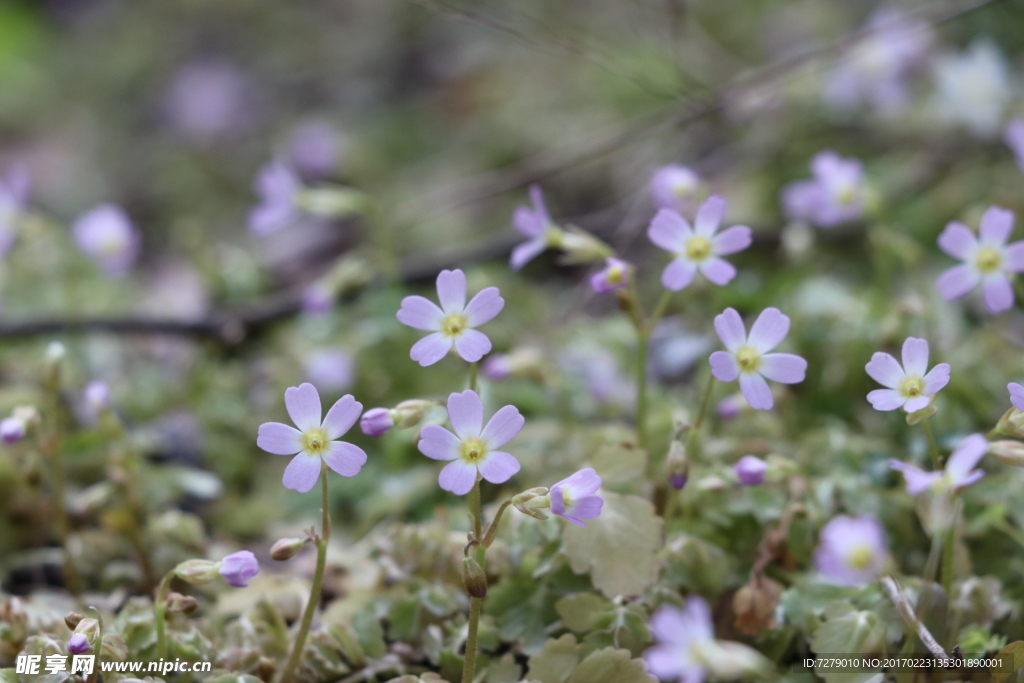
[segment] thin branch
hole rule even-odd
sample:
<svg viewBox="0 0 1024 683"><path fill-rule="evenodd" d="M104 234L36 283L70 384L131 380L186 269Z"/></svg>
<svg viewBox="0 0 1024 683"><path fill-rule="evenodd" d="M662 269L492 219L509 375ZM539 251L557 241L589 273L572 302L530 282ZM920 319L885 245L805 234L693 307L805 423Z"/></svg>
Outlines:
<svg viewBox="0 0 1024 683"><path fill-rule="evenodd" d="M951 659L917 616L911 604L895 581L890 577L886 576L881 579L882 584L906 624L920 639L936 659L943 661Z"/></svg>

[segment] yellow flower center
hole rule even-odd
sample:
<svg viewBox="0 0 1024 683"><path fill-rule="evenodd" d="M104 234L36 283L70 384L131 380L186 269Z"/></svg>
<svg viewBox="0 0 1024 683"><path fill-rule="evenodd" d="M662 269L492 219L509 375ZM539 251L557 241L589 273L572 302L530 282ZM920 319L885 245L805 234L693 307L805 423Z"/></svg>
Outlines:
<svg viewBox="0 0 1024 683"><path fill-rule="evenodd" d="M461 458L466 461L474 464L479 462L486 453L486 448L484 443L478 439L469 439L463 441L461 449L462 453Z"/></svg>
<svg viewBox="0 0 1024 683"><path fill-rule="evenodd" d="M738 364L742 372L752 372L757 370L761 362L760 355L752 346L744 346L739 349L735 355Z"/></svg>
<svg viewBox="0 0 1024 683"><path fill-rule="evenodd" d="M899 391L902 396L909 398L914 398L923 395L924 389L924 383L922 378L915 376L907 376L901 382Z"/></svg>
<svg viewBox="0 0 1024 683"><path fill-rule="evenodd" d="M441 326L441 331L447 338L454 338L460 336L467 326L467 321L466 316L462 313L450 313L443 320Z"/></svg>
<svg viewBox="0 0 1024 683"><path fill-rule="evenodd" d="M616 265L608 268L606 274L606 279L609 284L617 285L623 283L625 276L625 269L621 266Z"/></svg>
<svg viewBox="0 0 1024 683"><path fill-rule="evenodd" d="M1002 257L999 251L992 247L981 247L978 251L975 257L975 264L977 269L983 274L990 274L998 271L1002 262Z"/></svg>
<svg viewBox="0 0 1024 683"><path fill-rule="evenodd" d="M867 569L871 565L873 558L873 553L871 547L867 545L859 545L850 550L847 556L847 562L852 569L860 571Z"/></svg>
<svg viewBox="0 0 1024 683"><path fill-rule="evenodd" d="M701 262L709 257L712 249L712 243L705 237L698 235L690 238L686 244L686 255L692 261L697 262Z"/></svg>
<svg viewBox="0 0 1024 683"><path fill-rule="evenodd" d="M856 198L856 187L852 185L846 185L840 189L836 196L837 201L841 205L848 205Z"/></svg>
<svg viewBox="0 0 1024 683"><path fill-rule="evenodd" d="M321 428L316 428L310 430L303 434L303 442L304 448L307 452L319 455L326 450L330 442L325 432Z"/></svg>

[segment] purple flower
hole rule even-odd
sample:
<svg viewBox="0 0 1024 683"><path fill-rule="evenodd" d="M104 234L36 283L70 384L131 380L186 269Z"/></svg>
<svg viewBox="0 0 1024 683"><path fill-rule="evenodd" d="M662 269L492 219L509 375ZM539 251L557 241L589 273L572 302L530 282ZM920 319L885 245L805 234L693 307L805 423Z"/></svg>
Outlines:
<svg viewBox="0 0 1024 683"><path fill-rule="evenodd" d="M485 377L494 381L501 381L506 379L511 376L513 369L510 354L494 354L489 356L482 366L482 372Z"/></svg>
<svg viewBox="0 0 1024 683"><path fill-rule="evenodd" d="M331 125L321 121L313 121L302 124L292 132L289 148L289 157L296 168L306 179L321 179L329 177L336 172L342 155L343 139Z"/></svg>
<svg viewBox="0 0 1024 683"><path fill-rule="evenodd" d="M454 347L460 357L469 362L477 362L492 349L489 338L474 328L491 320L503 309L504 301L496 287L485 288L466 304L467 288L466 277L461 270L443 270L437 277L437 290L441 307L421 296L410 296L403 299L396 318L405 325L433 333L419 340L411 349L410 357L424 367L431 365L439 361Z"/></svg>
<svg viewBox="0 0 1024 683"><path fill-rule="evenodd" d="M942 472L926 472L915 466L895 459L889 461L890 467L902 473L905 479L907 493L914 496L934 487L939 487L957 492L981 479L985 475L981 469L973 469L989 450L989 443L983 434L975 434L966 438L951 454Z"/></svg>
<svg viewBox="0 0 1024 683"><path fill-rule="evenodd" d="M649 182L649 189L656 206L660 208L673 210L680 213L688 212L692 207L696 194L700 187L700 179L697 173L690 168L676 164L661 167L655 171Z"/></svg>
<svg viewBox="0 0 1024 683"><path fill-rule="evenodd" d="M283 483L286 488L302 492L311 490L319 478L323 463L339 474L349 477L357 475L368 458L362 449L349 443L336 440L347 432L361 416L363 406L350 395L345 395L333 405L321 422L322 409L318 392L312 384L305 383L297 387L287 388L284 398L287 410L297 429L281 423L269 422L259 426L257 444L259 448L274 454L295 456L284 471Z"/></svg>
<svg viewBox="0 0 1024 683"><path fill-rule="evenodd" d="M451 393L447 405L448 415L454 433L438 425L428 425L420 431L418 449L429 458L450 462L440 471L439 482L441 488L457 495L464 495L472 489L479 475L491 483L502 484L519 471L521 465L513 455L502 451L494 450L503 446L516 436L526 421L515 406L507 405L497 411L483 427L483 404L475 391L468 390L461 393Z"/></svg>
<svg viewBox="0 0 1024 683"><path fill-rule="evenodd" d="M88 383L83 390L83 398L87 407L93 412L98 413L108 407L110 403L110 391L108 385L104 382L99 380L95 380Z"/></svg>
<svg viewBox="0 0 1024 683"><path fill-rule="evenodd" d="M253 553L249 551L239 551L224 557L219 564L218 571L228 584L235 587L247 587L249 579L259 573L259 564Z"/></svg>
<svg viewBox="0 0 1024 683"><path fill-rule="evenodd" d="M550 496L551 512L581 527L585 527L584 519L592 519L599 516L604 502L603 498L596 494L602 484L601 478L593 468L586 468L553 485L550 489Z"/></svg>
<svg viewBox="0 0 1024 683"><path fill-rule="evenodd" d="M740 485L747 486L756 486L762 484L765 480L767 465L765 461L753 455L745 455L740 460L735 463L733 468Z"/></svg>
<svg viewBox="0 0 1024 683"><path fill-rule="evenodd" d="M100 268L111 278L120 278L127 274L137 258L141 244L139 234L122 208L112 204L102 204L78 217L72 227L74 239L80 250L95 261Z"/></svg>
<svg viewBox="0 0 1024 683"><path fill-rule="evenodd" d="M962 297L981 284L984 304L991 313L998 313L1013 307L1014 296L1010 278L1012 274L1024 272L1024 241L1018 241L1008 245L1006 243L1012 231L1015 217L1012 211L993 206L986 210L981 219L978 238L966 225L955 221L948 224L938 238L938 244L944 252L964 262L945 271L936 281L936 286L941 296L948 301Z"/></svg>
<svg viewBox="0 0 1024 683"><path fill-rule="evenodd" d="M322 349L310 355L304 366L306 379L320 391L340 393L350 388L355 381L355 363L351 355L342 350L334 349Z"/></svg>
<svg viewBox="0 0 1024 683"><path fill-rule="evenodd" d="M717 406L717 413L720 418L726 420L738 418L747 404L741 392L736 394L732 394L722 399Z"/></svg>
<svg viewBox="0 0 1024 683"><path fill-rule="evenodd" d="M683 609L667 604L660 607L652 615L649 626L655 644L642 654L651 674L663 680L677 680L681 683L701 683L707 674L700 649L714 640L712 616L707 602L699 596L691 596L686 599Z"/></svg>
<svg viewBox="0 0 1024 683"><path fill-rule="evenodd" d="M68 652L72 654L81 654L87 652L91 649L88 639L83 633L73 633L67 644Z"/></svg>
<svg viewBox="0 0 1024 683"><path fill-rule="evenodd" d="M592 288L596 293L601 294L622 289L628 286L632 266L628 263L617 258L609 257L606 261L605 268L591 276L590 283Z"/></svg>
<svg viewBox="0 0 1024 683"><path fill-rule="evenodd" d="M273 161L260 169L255 186L260 202L249 214L249 228L255 235L267 235L288 227L298 219L299 213L296 202L297 197L302 188L301 181L292 169L278 161Z"/></svg>
<svg viewBox="0 0 1024 683"><path fill-rule="evenodd" d="M764 410L771 409L775 403L766 379L787 384L798 383L804 381L807 365L806 359L794 354L769 352L784 340L789 331L790 319L776 308L771 307L764 310L754 323L748 336L742 318L735 309L728 308L716 317L714 323L717 334L727 350L712 352L709 361L715 378L723 382L732 382L738 379L744 397L751 408Z"/></svg>
<svg viewBox="0 0 1024 683"><path fill-rule="evenodd" d="M882 572L888 559L887 541L884 529L877 519L869 515L859 517L839 516L829 521L821 530L820 543L814 554L815 565L818 571L826 581L837 585L853 587L863 586L877 578Z"/></svg>
<svg viewBox="0 0 1024 683"><path fill-rule="evenodd" d="M1007 385L1010 396L1012 405L1018 410L1024 411L1024 386L1017 383L1011 383ZM2 429L2 424L0 424L0 429Z"/></svg>
<svg viewBox="0 0 1024 683"><path fill-rule="evenodd" d="M1020 117L1016 117L1009 121L1004 130L1004 140L1015 156L1018 167L1024 172L1024 118Z"/></svg>
<svg viewBox="0 0 1024 683"><path fill-rule="evenodd" d="M12 444L17 442L24 438L26 434L26 426L23 420L16 417L9 417L0 421L0 439L7 444Z"/></svg>
<svg viewBox="0 0 1024 683"><path fill-rule="evenodd" d="M335 295L331 287L321 280L313 283L308 286L303 290L301 298L301 307L304 312L311 315L322 315L330 312L334 303Z"/></svg>
<svg viewBox="0 0 1024 683"><path fill-rule="evenodd" d="M18 223L25 210L28 199L30 181L27 170L22 166L18 165L11 169L5 182L0 182L0 259L7 254L15 242L17 235Z"/></svg>
<svg viewBox="0 0 1024 683"><path fill-rule="evenodd" d="M521 206L516 209L512 219L513 227L528 240L513 249L510 259L511 267L515 270L519 270L556 241L557 229L550 217L544 200L542 191L538 185L532 185L529 190L533 207Z"/></svg>
<svg viewBox="0 0 1024 683"><path fill-rule="evenodd" d="M902 350L902 366L888 353L876 352L865 368L869 376L887 388L871 391L866 397L877 411L890 411L901 407L908 413L914 413L930 405L935 394L949 383L950 367L947 363L938 364L928 372L929 346L926 340L911 337L905 340Z"/></svg>
<svg viewBox="0 0 1024 683"><path fill-rule="evenodd" d="M208 62L189 65L178 73L167 94L165 106L172 125L183 135L195 143L204 144L234 135L247 127L252 120L252 111L249 88L242 74L232 65L220 62Z"/></svg>
<svg viewBox="0 0 1024 683"><path fill-rule="evenodd" d="M820 227L829 228L858 218L863 214L865 194L860 161L853 159L844 159L831 151L824 151L817 154L811 161L812 179L790 183L782 189L782 204L787 217L792 220L805 221Z"/></svg>
<svg viewBox="0 0 1024 683"><path fill-rule="evenodd" d="M657 246L672 253L675 257L663 271L661 281L665 288L674 291L680 291L689 285L698 271L714 284L724 286L736 276L736 270L730 263L719 257L741 251L749 247L752 241L752 232L748 226L733 226L717 234L726 209L726 200L713 194L698 209L693 227L677 212L667 209L659 210L648 228L648 237Z"/></svg>
<svg viewBox="0 0 1024 683"><path fill-rule="evenodd" d="M367 410L360 419L360 427L362 432L368 436L376 437L381 436L388 431L395 425L390 410L382 407Z"/></svg>

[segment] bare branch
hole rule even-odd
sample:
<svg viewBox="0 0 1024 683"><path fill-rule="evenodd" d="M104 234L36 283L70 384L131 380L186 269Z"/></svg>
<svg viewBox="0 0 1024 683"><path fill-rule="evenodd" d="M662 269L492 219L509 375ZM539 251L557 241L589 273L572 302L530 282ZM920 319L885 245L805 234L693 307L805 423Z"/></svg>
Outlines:
<svg viewBox="0 0 1024 683"><path fill-rule="evenodd" d="M882 584L903 619L909 628L915 632L935 658L943 661L951 659L917 616L912 606L895 581L890 577L886 576L881 579Z"/></svg>

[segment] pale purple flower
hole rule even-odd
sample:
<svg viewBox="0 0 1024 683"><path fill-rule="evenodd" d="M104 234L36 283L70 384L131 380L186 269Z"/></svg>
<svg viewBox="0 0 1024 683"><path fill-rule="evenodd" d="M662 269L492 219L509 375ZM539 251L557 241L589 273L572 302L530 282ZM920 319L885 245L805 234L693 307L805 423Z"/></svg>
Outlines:
<svg viewBox="0 0 1024 683"><path fill-rule="evenodd" d="M137 258L141 244L139 233L121 207L111 204L104 204L94 208L78 217L72 227L74 239L80 250L92 259L109 277L120 278L127 274Z"/></svg>
<svg viewBox="0 0 1024 683"><path fill-rule="evenodd" d="M677 680L681 683L701 683L707 675L701 649L714 640L713 623L710 608L704 598L694 595L687 598L682 609L668 604L660 606L652 615L649 625L654 644L643 653L649 672L661 680Z"/></svg>
<svg viewBox="0 0 1024 683"><path fill-rule="evenodd" d="M323 315L330 312L333 307L335 296L331 288L324 281L316 281L305 288L302 293L301 300L301 306L303 311L311 315Z"/></svg>
<svg viewBox="0 0 1024 683"><path fill-rule="evenodd" d="M431 365L441 360L454 347L460 357L469 362L477 362L492 349L489 338L474 328L486 323L498 315L504 306L504 301L496 287L485 288L466 304L467 290L466 277L461 270L443 270L437 277L437 291L441 307L421 296L410 296L403 299L396 318L405 325L433 333L419 340L411 349L410 357L424 367Z"/></svg>
<svg viewBox="0 0 1024 683"><path fill-rule="evenodd" d="M87 652L91 649L88 639L83 633L73 633L67 644L68 652L72 654L81 654Z"/></svg>
<svg viewBox="0 0 1024 683"><path fill-rule="evenodd" d="M368 410L364 413L360 420L360 427L362 432L368 436L376 437L382 435L391 429L394 425L394 421L390 409L379 407Z"/></svg>
<svg viewBox="0 0 1024 683"><path fill-rule="evenodd" d="M714 284L724 286L736 276L736 268L720 257L744 250L753 242L751 228L744 226L734 226L717 233L726 209L726 201L720 196L712 195L698 209L693 226L677 212L667 209L659 210L648 228L648 237L657 246L672 253L675 257L663 271L661 281L665 288L674 291L680 291L689 285L698 271Z"/></svg>
<svg viewBox="0 0 1024 683"><path fill-rule="evenodd" d="M785 186L782 191L782 202L785 213L790 220L804 221L823 228L828 228L857 219L864 213L865 193L862 167L859 161L852 159L844 159L831 151L824 151L817 154L811 161L812 179L793 182Z"/></svg>
<svg viewBox="0 0 1024 683"><path fill-rule="evenodd" d="M961 124L976 136L989 139L998 135L1005 114L1015 95L1014 73L997 44L989 37L983 36L974 39L963 52L942 55L934 61L935 92L933 104L937 118L956 124Z"/></svg>
<svg viewBox="0 0 1024 683"><path fill-rule="evenodd" d="M902 472L905 479L907 493L914 496L933 488L940 488L957 492L975 483L985 475L981 469L974 469L988 451L990 445L983 434L975 434L964 439L948 458L943 471L928 472L908 463L893 459L889 461L890 468Z"/></svg>
<svg viewBox="0 0 1024 683"><path fill-rule="evenodd" d="M889 558L885 530L877 519L869 515L859 517L839 516L832 519L821 530L819 545L814 554L814 559L817 570L827 582L840 586L857 587L866 585L880 576Z"/></svg>
<svg viewBox="0 0 1024 683"><path fill-rule="evenodd" d="M739 484L745 486L756 486L761 484L765 481L765 477L767 470L767 463L763 460L753 455L745 455L736 462L733 468L738 480Z"/></svg>
<svg viewBox="0 0 1024 683"><path fill-rule="evenodd" d="M738 380L744 397L751 408L765 410L773 408L774 400L766 379L787 384L794 384L804 381L807 367L807 361L796 354L782 353L769 353L787 336L790 326L790 319L776 308L771 307L764 310L754 323L748 335L741 317L735 309L729 308L714 318L714 323L717 334L727 350L712 353L709 360L715 378L723 382L732 382Z"/></svg>
<svg viewBox="0 0 1024 683"><path fill-rule="evenodd" d="M289 147L289 156L296 169L306 178L314 180L331 177L337 170L342 156L343 146L343 139L334 127L322 121L311 121L301 125L292 132Z"/></svg>
<svg viewBox="0 0 1024 683"><path fill-rule="evenodd" d="M355 380L355 362L351 355L340 349L320 349L309 356L304 365L306 379L320 391L338 393L348 390L353 384Z"/></svg>
<svg viewBox="0 0 1024 683"><path fill-rule="evenodd" d="M219 564L218 572L229 585L236 587L247 587L249 579L259 573L259 564L253 553L249 551L239 551L224 557Z"/></svg>
<svg viewBox="0 0 1024 683"><path fill-rule="evenodd" d="M532 185L529 190L533 207L520 206L515 210L512 220L513 227L528 240L513 249L510 258L511 267L515 270L519 270L527 263L556 242L557 229L548 212L541 188L537 185Z"/></svg>
<svg viewBox="0 0 1024 683"><path fill-rule="evenodd" d="M107 408L110 403L110 393L109 386L104 382L100 380L95 380L88 383L83 390L83 399L88 409L94 413L98 413Z"/></svg>
<svg viewBox="0 0 1024 683"><path fill-rule="evenodd" d="M652 197L657 207L672 210L682 214L687 212L691 209L700 186L700 178L696 172L689 168L678 164L673 164L659 168L653 173L649 182L649 189Z"/></svg>
<svg viewBox="0 0 1024 683"><path fill-rule="evenodd" d="M0 183L0 258L6 255L13 245L17 237L18 223L25 210L28 200L30 181L27 170L22 166L18 165L11 169L6 180Z"/></svg>
<svg viewBox="0 0 1024 683"><path fill-rule="evenodd" d="M279 161L273 161L260 169L255 186L260 202L249 214L249 228L255 235L267 235L288 227L301 216L296 201L303 184L293 170Z"/></svg>
<svg viewBox="0 0 1024 683"><path fill-rule="evenodd" d="M240 71L231 64L213 61L188 65L179 71L168 91L165 103L165 111L175 129L194 143L204 144L231 137L244 130L251 123L253 110L249 86Z"/></svg>
<svg viewBox="0 0 1024 683"><path fill-rule="evenodd" d="M731 420L740 416L747 404L741 392L724 397L717 405L717 413L720 418L726 420Z"/></svg>
<svg viewBox="0 0 1024 683"><path fill-rule="evenodd" d="M935 394L947 385L950 378L950 366L946 363L938 364L928 372L929 346L926 340L911 337L905 340L902 349L902 366L891 354L876 351L865 368L869 376L887 388L871 391L866 397L877 411L890 411L902 407L906 413L914 413L930 405Z"/></svg>
<svg viewBox="0 0 1024 683"><path fill-rule="evenodd" d="M484 362L481 369L483 375L489 379L496 381L501 381L506 379L511 376L513 369L510 354L499 354L490 355Z"/></svg>
<svg viewBox="0 0 1024 683"><path fill-rule="evenodd" d="M26 426L23 420L15 417L9 417L0 421L0 439L7 444L12 444L17 442L24 438L26 433Z"/></svg>
<svg viewBox="0 0 1024 683"><path fill-rule="evenodd" d="M1019 410L1024 411L1024 386L1017 383L1011 383L1007 385L1010 396L1012 405ZM2 425L0 425L0 429L2 429Z"/></svg>
<svg viewBox="0 0 1024 683"><path fill-rule="evenodd" d="M1004 130L1004 140L1015 156L1016 161L1019 168L1024 172L1024 117L1017 117L1010 120L1007 124Z"/></svg>
<svg viewBox="0 0 1024 683"><path fill-rule="evenodd" d="M597 293L601 294L622 289L628 286L632 267L629 263L614 257L608 257L604 268L590 277L591 288Z"/></svg>
<svg viewBox="0 0 1024 683"><path fill-rule="evenodd" d="M259 426L257 444L261 449L274 454L295 456L284 471L283 483L286 488L302 492L311 490L319 478L323 463L339 474L349 477L357 475L368 458L362 449L352 444L336 440L347 432L361 416L363 406L350 395L345 395L333 405L321 422L322 409L318 392L312 384L305 383L297 387L288 388L284 396L286 408L297 429L281 423L269 422Z"/></svg>
<svg viewBox="0 0 1024 683"><path fill-rule="evenodd" d="M504 483L520 470L520 462L511 454L497 450L517 435L526 421L516 407L511 405L503 406L483 427L483 405L477 393L471 390L460 393L451 393L447 404L448 416L454 433L438 425L427 425L420 431L418 449L429 458L450 462L440 471L439 482L441 488L457 495L464 495L472 489L479 477L496 484Z"/></svg>
<svg viewBox="0 0 1024 683"><path fill-rule="evenodd" d="M1016 273L1024 272L1024 240L1006 244L1013 229L1015 217L1012 211L993 206L986 210L981 219L978 237L965 225L959 222L950 222L939 236L938 243L942 251L964 262L947 270L937 279L936 286L941 296L948 301L962 297L980 285L984 302L989 312L998 313L1013 307L1014 295L1010 277Z"/></svg>
<svg viewBox="0 0 1024 683"><path fill-rule="evenodd" d="M599 516L604 502L603 498L596 494L602 484L601 478L593 468L586 468L551 486L550 491L550 499L551 511L555 514L580 527L585 527L584 519L592 519Z"/></svg>

